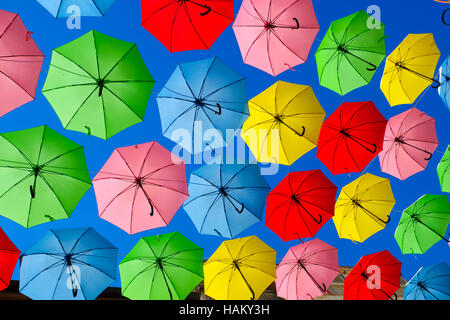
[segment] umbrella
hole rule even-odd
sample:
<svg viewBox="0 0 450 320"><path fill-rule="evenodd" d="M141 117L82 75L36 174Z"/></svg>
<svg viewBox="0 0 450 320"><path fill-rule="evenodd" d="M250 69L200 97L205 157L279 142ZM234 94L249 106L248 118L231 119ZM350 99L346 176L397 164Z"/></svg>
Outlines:
<svg viewBox="0 0 450 320"><path fill-rule="evenodd" d="M395 232L395 238L403 254L423 254L436 243L441 240L450 241L445 238L447 228L450 222L450 207L447 196L443 195L434 195L426 194L420 198L413 204L404 211L401 218L398 226Z"/></svg>
<svg viewBox="0 0 450 320"><path fill-rule="evenodd" d="M275 76L306 61L315 38L320 28L313 7L312 0L294 1L276 1L264 0L260 1L244 0L236 17L233 28L244 62Z"/></svg>
<svg viewBox="0 0 450 320"><path fill-rule="evenodd" d="M306 237L313 237L320 229L334 214L334 209L337 187L319 170L311 170L313 171L291 172L269 193L267 200L265 224L273 231L284 241L289 241L295 239Z"/></svg>
<svg viewBox="0 0 450 320"><path fill-rule="evenodd" d="M50 230L36 243L32 247L25 251L21 257L20 270L20 292L34 300L93 300L110 285L116 280L116 271L117 249L92 228L78 228L76 229L66 229Z"/></svg>
<svg viewBox="0 0 450 320"><path fill-rule="evenodd" d="M0 227L0 291L4 290L9 286L12 275L20 255L20 251L17 248Z"/></svg>
<svg viewBox="0 0 450 320"><path fill-rule="evenodd" d="M382 171L399 179L404 180L413 175L425 169L434 152L438 145L434 119L416 108L412 108L398 115L391 118L388 122L385 134L383 149L379 154L380 165Z"/></svg>
<svg viewBox="0 0 450 320"><path fill-rule="evenodd" d="M77 7L80 13L80 16L87 17L99 17L103 16L110 7L114 4L115 0L37 0L38 4L39 3L45 8L56 18L65 18L73 16L74 7Z"/></svg>
<svg viewBox="0 0 450 320"><path fill-rule="evenodd" d="M140 239L119 265L122 293L125 297L135 300L184 300L203 279L203 249L199 247L177 231L172 233L147 237Z"/></svg>
<svg viewBox="0 0 450 320"><path fill-rule="evenodd" d="M35 128L0 134L0 214L5 217L14 221L27 228L55 220L69 218L78 203L91 185L91 182L84 155L83 147L73 142L45 125Z"/></svg>
<svg viewBox="0 0 450 320"><path fill-rule="evenodd" d="M450 193L450 145L449 145L446 150L437 168L437 170L441 187L441 190L444 192Z"/></svg>
<svg viewBox="0 0 450 320"><path fill-rule="evenodd" d="M388 250L379 252L362 257L359 261L346 277L344 284L344 300L393 300L392 295L397 300L396 290L400 289L401 269L402 263L395 258Z"/></svg>
<svg viewBox="0 0 450 320"><path fill-rule="evenodd" d="M99 216L131 234L168 225L179 208L188 197L185 167L184 162L169 151L156 142L150 142L139 145L117 148L93 180L93 184L96 195L99 211Z"/></svg>
<svg viewBox="0 0 450 320"><path fill-rule="evenodd" d="M387 58L384 73L381 82L381 88L389 103L392 106L403 104L412 104L416 99L427 87L431 85L435 88L440 87L440 82L434 79L435 70L440 56L440 52L436 45L433 35L429 34L409 34L402 42Z"/></svg>
<svg viewBox="0 0 450 320"><path fill-rule="evenodd" d="M406 285L404 297L405 300L450 300L450 267L445 263L439 263L439 264L422 267Z"/></svg>
<svg viewBox="0 0 450 320"><path fill-rule="evenodd" d="M146 29L162 43L171 53L180 51L204 49L209 49L222 32L231 24L234 19L234 5L233 0L185 0L181 1L177 0L141 0L141 20L142 26Z"/></svg>
<svg viewBox="0 0 450 320"><path fill-rule="evenodd" d="M333 218L339 237L349 239L353 241L363 242L372 235L383 229L390 220L390 213L395 204L395 199L391 189L390 180L367 173L343 187L335 206L335 214Z"/></svg>
<svg viewBox="0 0 450 320"><path fill-rule="evenodd" d="M200 234L216 235L231 238L258 222L262 219L266 196L269 191L269 186L261 174L258 166L254 164L212 164L203 166L191 173L189 184L189 197L184 204L183 207Z"/></svg>
<svg viewBox="0 0 450 320"><path fill-rule="evenodd" d="M446 106L450 109L450 57L449 55L441 66L439 70L439 81L441 84L438 89L439 94Z"/></svg>
<svg viewBox="0 0 450 320"><path fill-rule="evenodd" d="M27 30L18 14L11 13L0 9L0 94L1 98L0 103L0 116L1 116L33 100L34 100L38 81L42 65L45 58L31 36L32 32Z"/></svg>
<svg viewBox="0 0 450 320"><path fill-rule="evenodd" d="M338 260L338 250L319 239L315 239L290 248L278 266L276 272L277 276L276 283L277 295L285 299L292 300L307 300L324 295L327 291L327 289L338 275L340 271Z"/></svg>
<svg viewBox="0 0 450 320"><path fill-rule="evenodd" d="M216 145L209 147L223 147L226 142L227 130L240 128L248 116L248 105L246 91L246 83L245 79L226 66L221 60L216 57L208 59L179 64L164 87L157 96L157 101L162 125L163 135L177 143L183 148L192 154L202 153L209 145L204 136L212 132L217 137ZM184 138L186 133L187 138L180 140L180 136Z"/></svg>
<svg viewBox="0 0 450 320"><path fill-rule="evenodd" d="M289 166L306 153L316 147L321 127L326 114L317 99L311 87L279 81L249 101L250 116L244 124L241 135L256 158L260 162L280 163Z"/></svg>
<svg viewBox="0 0 450 320"><path fill-rule="evenodd" d="M360 87L369 84L377 68L386 56L384 28L384 24L379 21L379 28L370 28L368 22L371 18L367 12L363 11L359 11L351 15L332 22L320 45L315 54L316 58L320 84L342 95Z"/></svg>
<svg viewBox="0 0 450 320"><path fill-rule="evenodd" d="M267 245L254 235L248 237L224 241L208 260L204 263L204 271L205 277L204 282L205 294L214 299L219 300L257 300L265 290L276 278L276 251Z"/></svg>
<svg viewBox="0 0 450 320"><path fill-rule="evenodd" d="M317 158L323 162L334 175L345 173L360 172L380 153L383 147L383 142L387 121L372 102L352 102L350 103L343 103L336 111L332 113L324 123L320 132L317 151Z"/></svg>
<svg viewBox="0 0 450 320"><path fill-rule="evenodd" d="M65 128L107 139L119 132L143 120L149 98L154 84L154 80L145 65L135 44L113 38L96 31L92 31L67 44L53 50L52 58L49 71L42 92L53 107Z"/></svg>

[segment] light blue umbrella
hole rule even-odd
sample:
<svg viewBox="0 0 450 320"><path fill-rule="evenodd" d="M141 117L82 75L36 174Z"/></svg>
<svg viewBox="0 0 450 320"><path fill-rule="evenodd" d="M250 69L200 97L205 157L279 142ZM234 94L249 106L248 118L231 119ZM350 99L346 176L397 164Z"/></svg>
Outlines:
<svg viewBox="0 0 450 320"><path fill-rule="evenodd" d="M80 16L89 17L98 17L103 16L110 7L114 4L115 0L37 0L37 2L47 9L55 18L66 18L74 15L73 6L77 7L80 11Z"/></svg>
<svg viewBox="0 0 450 320"><path fill-rule="evenodd" d="M450 300L450 267L445 263L441 263L439 264L422 267L406 285L404 296L405 300Z"/></svg>
<svg viewBox="0 0 450 320"><path fill-rule="evenodd" d="M67 229L51 230L21 256L20 271L20 292L35 300L93 300L103 291L116 280L116 271L117 249L92 228L80 228L78 229Z"/></svg>
<svg viewBox="0 0 450 320"><path fill-rule="evenodd" d="M261 220L269 187L258 166L254 164L214 164L200 167L191 174L189 185L189 192L190 196L183 205L184 209L192 220L200 234L216 235L230 238L235 236Z"/></svg>
<svg viewBox="0 0 450 320"><path fill-rule="evenodd" d="M440 96L443 101L447 107L448 108L450 109L450 56L448 56L442 65L439 70L439 80L441 84L438 90Z"/></svg>
<svg viewBox="0 0 450 320"><path fill-rule="evenodd" d="M240 129L249 115L245 79L229 68L220 59L216 57L208 59L179 64L157 97L157 101L162 125L163 135L177 143L191 154L200 153L208 147L224 147L226 143L226 129ZM213 143L209 140L211 134L219 139Z"/></svg>

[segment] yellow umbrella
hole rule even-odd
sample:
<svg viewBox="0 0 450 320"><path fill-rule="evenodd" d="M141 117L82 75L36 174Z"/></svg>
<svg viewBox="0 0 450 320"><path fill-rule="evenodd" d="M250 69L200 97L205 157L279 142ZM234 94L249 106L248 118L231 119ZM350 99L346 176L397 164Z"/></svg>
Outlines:
<svg viewBox="0 0 450 320"><path fill-rule="evenodd" d="M434 79L435 70L440 56L440 52L434 40L433 34L409 34L402 42L387 58L384 72L381 83L381 88L389 103L392 106L403 104L412 104L422 92L431 84L435 88L440 86L439 81Z"/></svg>
<svg viewBox="0 0 450 320"><path fill-rule="evenodd" d="M205 294L217 300L256 300L276 278L276 251L271 248L255 236L248 237L224 241L204 265L204 280Z"/></svg>
<svg viewBox="0 0 450 320"><path fill-rule="evenodd" d="M343 187L335 206L335 214L333 219L340 238L345 238L354 241L363 242L372 235L383 229L390 220L389 215L395 204L395 199L391 189L390 180L367 173Z"/></svg>
<svg viewBox="0 0 450 320"><path fill-rule="evenodd" d="M241 136L247 144L258 162L278 163L290 165L307 152L316 147L320 130L326 114L317 99L311 87L279 81L249 101L250 116L243 125Z"/></svg>

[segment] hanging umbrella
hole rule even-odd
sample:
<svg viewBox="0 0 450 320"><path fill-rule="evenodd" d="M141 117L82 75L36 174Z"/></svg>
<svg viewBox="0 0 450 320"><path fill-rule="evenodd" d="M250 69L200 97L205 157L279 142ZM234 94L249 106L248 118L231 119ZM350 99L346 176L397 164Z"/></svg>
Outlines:
<svg viewBox="0 0 450 320"><path fill-rule="evenodd" d="M343 103L336 111L332 113L324 123L320 132L317 151L317 158L323 162L334 175L345 173L360 172L380 153L383 147L383 142L387 121L372 102L352 102L350 103Z"/></svg>
<svg viewBox="0 0 450 320"><path fill-rule="evenodd" d="M311 87L279 81L249 101L250 116L244 124L242 129L241 136L246 142L258 162L278 163L286 165L290 165L306 153L316 147L321 127L326 114L317 99Z"/></svg>
<svg viewBox="0 0 450 320"><path fill-rule="evenodd" d="M450 222L450 207L447 196L443 195L434 195L426 194L420 198L403 212L401 219L395 233L395 238L403 254L423 254L436 243L441 240L450 241L445 238L447 228Z"/></svg>
<svg viewBox="0 0 450 320"><path fill-rule="evenodd" d="M253 164L242 165L238 164L212 164L203 166L191 173L189 184L189 197L184 204L183 207L200 234L216 235L231 238L258 222L262 219L266 196L269 191L269 186L261 174L258 166Z"/></svg>
<svg viewBox="0 0 450 320"><path fill-rule="evenodd" d="M69 218L76 206L90 186L91 182L84 155L83 147L73 142L45 125L35 128L0 134L0 214L5 217L14 221L27 228L44 223L56 220Z"/></svg>
<svg viewBox="0 0 450 320"><path fill-rule="evenodd" d="M319 47L315 54L316 58L320 84L342 95L344 95L353 90L363 86L369 84L377 68L386 56L384 28L384 24L377 21L379 28L370 28L368 22L371 18L368 13L362 10L356 13L332 22Z"/></svg>
<svg viewBox="0 0 450 320"><path fill-rule="evenodd" d="M4 290L9 286L12 275L18 260L21 252L17 248L0 227L0 291Z"/></svg>
<svg viewBox="0 0 450 320"><path fill-rule="evenodd" d="M0 9L0 113L0 117L30 101L34 100L38 81L42 65L45 58L31 36L32 32L27 30L18 14L11 13Z"/></svg>
<svg viewBox="0 0 450 320"><path fill-rule="evenodd" d="M388 250L379 252L362 257L345 279L344 286L344 300L394 300L393 295L397 301L396 291L400 289L401 269L402 263L395 258Z"/></svg>
<svg viewBox="0 0 450 320"><path fill-rule="evenodd" d="M66 229L50 230L35 244L21 255L20 272L20 292L34 300L93 300L110 285L116 280L116 271L117 249L92 228L79 228L77 229Z"/></svg>
<svg viewBox="0 0 450 320"><path fill-rule="evenodd" d="M433 34L409 34L402 42L387 58L384 73L381 82L381 88L389 103L392 106L403 104L412 104L420 94L430 85L435 88L440 87L440 82L434 79L435 70L440 56L440 52L434 40Z"/></svg>
<svg viewBox="0 0 450 320"><path fill-rule="evenodd" d="M327 289L338 275L340 271L338 260L338 250L322 241L318 239L315 239L290 248L278 266L276 271L277 277L276 281L277 295L285 299L292 300L307 300L324 295L327 291Z"/></svg>
<svg viewBox="0 0 450 320"><path fill-rule="evenodd" d="M188 239L178 232L174 232L166 234L142 238L119 264L121 279L122 295L130 299L137 300L184 300L203 279L203 249L199 247Z"/></svg>
<svg viewBox="0 0 450 320"><path fill-rule="evenodd" d="M441 98L447 107L448 108L450 109L450 56L448 56L442 65L439 70L439 81L441 84L438 89L438 92Z"/></svg>
<svg viewBox="0 0 450 320"><path fill-rule="evenodd" d="M171 53L180 51L204 49L209 49L224 30L231 24L234 19L234 4L232 0L185 0L181 1L175 0L141 0L141 20L142 26L146 29L162 43Z"/></svg>
<svg viewBox="0 0 450 320"><path fill-rule="evenodd" d="M379 154L380 165L382 171L399 179L404 180L413 175L425 169L434 152L438 145L434 119L417 109L412 108L390 119L387 125L384 140L383 149Z"/></svg>
<svg viewBox="0 0 450 320"><path fill-rule="evenodd" d="M367 173L343 187L335 205L335 214L333 218L339 237L359 242L363 242L372 235L383 229L390 220L390 213L395 204L395 199L391 189L390 180Z"/></svg>
<svg viewBox="0 0 450 320"><path fill-rule="evenodd" d="M446 150L437 168L437 170L441 187L441 190L444 192L450 193L450 145L449 145Z"/></svg>
<svg viewBox="0 0 450 320"><path fill-rule="evenodd" d="M54 49L50 67L42 92L53 107L65 128L107 139L119 132L143 120L147 105L154 83L153 79L146 67L135 44L113 38L96 31L91 31L83 36L61 47Z"/></svg>
<svg viewBox="0 0 450 320"><path fill-rule="evenodd" d="M73 11L75 6L79 10L80 16L87 17L99 17L103 16L110 7L114 4L115 0L51 0L37 0L42 6L56 18L65 18L73 16L74 12Z"/></svg>
<svg viewBox="0 0 450 320"><path fill-rule="evenodd" d="M293 172L289 173L269 194L267 199L265 224L273 231L284 241L289 241L295 239L313 237L320 229L334 214L334 209L337 187L319 170L311 170L313 171Z"/></svg>
<svg viewBox="0 0 450 320"><path fill-rule="evenodd" d="M439 264L422 267L406 285L404 297L405 300L450 300L450 267L445 263L441 263Z"/></svg>
<svg viewBox="0 0 450 320"><path fill-rule="evenodd" d="M236 17L233 28L244 62L275 76L306 61L315 38L320 29L313 7L312 0L294 1L285 2L265 0L261 1L244 0Z"/></svg>
<svg viewBox="0 0 450 320"><path fill-rule="evenodd" d="M248 116L248 105L246 91L246 83L245 79L226 66L221 60L216 57L214 58L179 64L164 87L157 96L157 101L162 125L163 135L177 143L183 148L192 154L202 153L208 146L207 140L203 138L206 132L214 132L220 141L216 141L219 145L214 147L223 147L226 143L227 130L240 128ZM188 133L188 139L180 139L180 133Z"/></svg>
<svg viewBox="0 0 450 320"><path fill-rule="evenodd" d="M204 265L205 280L204 281L205 294L210 297L216 300L257 300L265 290L276 278L276 251L269 247L256 236L248 237L224 241L208 260Z"/></svg>
<svg viewBox="0 0 450 320"><path fill-rule="evenodd" d="M93 184L96 195L99 211L99 216L131 234L168 225L179 208L188 197L185 166L184 162L169 151L156 142L150 142L139 145L117 148L93 180Z"/></svg>

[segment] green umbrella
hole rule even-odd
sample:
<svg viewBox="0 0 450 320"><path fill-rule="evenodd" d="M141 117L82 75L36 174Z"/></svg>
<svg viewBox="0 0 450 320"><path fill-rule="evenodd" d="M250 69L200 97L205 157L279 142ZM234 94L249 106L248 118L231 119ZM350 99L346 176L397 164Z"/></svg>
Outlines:
<svg viewBox="0 0 450 320"><path fill-rule="evenodd" d="M95 31L91 31L85 35L69 43L54 50L48 75L42 92L51 104L66 129L78 131L105 139L143 120L150 95L154 84L154 80L148 70L135 44L119 40Z"/></svg>
<svg viewBox="0 0 450 320"><path fill-rule="evenodd" d="M439 177L441 187L441 191L450 193L450 144L447 148L446 152L444 154L442 159L439 164L437 168L437 172Z"/></svg>
<svg viewBox="0 0 450 320"><path fill-rule="evenodd" d="M401 219L395 233L395 238L403 254L423 254L438 241L442 240L449 241L445 238L445 234L450 221L450 207L447 196L443 195L432 195L426 194L419 199L403 212Z"/></svg>
<svg viewBox="0 0 450 320"><path fill-rule="evenodd" d="M120 263L119 267L121 279L122 293L125 297L136 300L184 300L189 294L203 279L203 249L193 243L178 232L142 238Z"/></svg>
<svg viewBox="0 0 450 320"><path fill-rule="evenodd" d="M91 185L91 182L82 147L61 135L47 126L41 126L35 128L0 134L0 214L20 224L26 228L55 220L69 218L77 204Z"/></svg>
<svg viewBox="0 0 450 320"><path fill-rule="evenodd" d="M316 57L320 84L342 95L343 95L355 89L370 83L375 71L386 56L386 51L384 37L384 24L375 20L370 23L373 18L364 11L360 11L351 15L332 22L315 55Z"/></svg>

